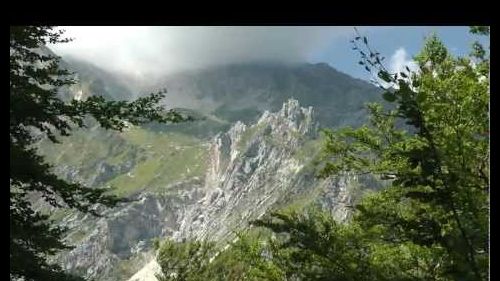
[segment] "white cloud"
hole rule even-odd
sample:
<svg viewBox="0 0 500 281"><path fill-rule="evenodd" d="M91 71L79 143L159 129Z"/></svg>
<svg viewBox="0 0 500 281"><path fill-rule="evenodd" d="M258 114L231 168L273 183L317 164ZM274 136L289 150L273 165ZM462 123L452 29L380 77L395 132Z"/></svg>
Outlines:
<svg viewBox="0 0 500 281"><path fill-rule="evenodd" d="M74 42L49 46L62 56L69 55L92 62L110 71L139 75L163 74L188 69L199 68L212 65L273 60L286 62L307 61L311 54L329 46L334 39L341 38L346 40L353 35L353 27L291 27L281 26L267 27L263 26L251 27L232 27L228 26L218 27L146 27L142 26L134 27L114 26L116 27L79 26L77 27L61 27L66 30L66 36L75 38Z"/></svg>
<svg viewBox="0 0 500 281"><path fill-rule="evenodd" d="M418 66L416 62L410 58L406 50L402 47L398 48L391 57L390 62L390 68L389 70L394 73L398 72L402 72L407 73L406 67L407 67L412 71L416 71L418 70Z"/></svg>
<svg viewBox="0 0 500 281"><path fill-rule="evenodd" d="M389 61L388 71L393 74L402 72L406 74L409 74L406 68L407 66L411 72L418 72L419 70L418 64L414 60L410 58L405 48L401 47L394 52ZM397 89L399 85L393 85L384 81L379 78L374 76L373 79L379 84L385 88L391 87L391 86Z"/></svg>

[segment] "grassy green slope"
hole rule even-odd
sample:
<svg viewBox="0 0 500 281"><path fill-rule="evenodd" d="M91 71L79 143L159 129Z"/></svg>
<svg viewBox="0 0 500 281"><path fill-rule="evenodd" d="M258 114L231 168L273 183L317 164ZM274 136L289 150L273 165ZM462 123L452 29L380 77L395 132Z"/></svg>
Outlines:
<svg viewBox="0 0 500 281"><path fill-rule="evenodd" d="M120 196L128 196L142 190L159 191L174 182L197 176L201 177L205 169L206 150L202 141L192 136L176 132L156 132L140 127L134 127L121 133L106 131L98 128L82 131L77 131L71 136L63 139L62 144L53 144L46 140L39 143L39 150L46 158L49 163L53 164L57 173L68 180L84 180L94 177L97 173L101 173L98 179L94 181L94 186L110 186L114 188L112 192ZM71 179L65 171L72 170L77 172L77 177ZM103 165L107 170L103 172Z"/></svg>
<svg viewBox="0 0 500 281"><path fill-rule="evenodd" d="M137 191L146 189L154 191L160 191L171 183L197 176L201 177L205 171L206 165L206 150L201 141L191 136L178 133L165 133L161 132L157 133L140 128L135 128L123 133L123 137L132 145L140 149L142 153L140 161L126 174L122 174L114 178L107 183L115 188L115 193L122 196L129 195Z"/></svg>

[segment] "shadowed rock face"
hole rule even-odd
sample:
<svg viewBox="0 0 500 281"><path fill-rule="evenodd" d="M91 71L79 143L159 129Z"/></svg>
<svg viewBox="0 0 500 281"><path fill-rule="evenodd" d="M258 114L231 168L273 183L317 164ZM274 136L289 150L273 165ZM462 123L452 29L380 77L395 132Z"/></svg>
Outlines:
<svg viewBox="0 0 500 281"><path fill-rule="evenodd" d="M247 125L237 121L227 132L215 136L208 144L207 172L204 179L187 181L166 188L175 192L143 193L136 196L136 201L128 203L107 212L107 217L98 220L88 217L68 216L62 224L70 227L73 233L79 231L86 233L74 250L60 256L59 260L67 270L82 273L87 276L101 280L124 280L134 273L120 275L115 269L125 261L130 260L142 255L149 258L138 259L129 266L137 271L145 266L141 273L134 277L143 280L154 280L155 264L151 240L157 237L171 237L175 239L197 239L206 238L214 240L221 244L234 238L231 231L247 227L249 221L261 216L278 202L293 201L294 196L309 194L317 194L317 200L326 208L330 208L339 219L345 219L347 212L345 206L350 201L348 187L350 179L321 181L315 178L311 172L305 172L304 167L310 159L297 159L296 154L306 143L317 136L318 125L314 120L312 107L301 108L297 100L289 100L275 113L265 112L254 125ZM318 188L324 191L314 193Z"/></svg>
<svg viewBox="0 0 500 281"><path fill-rule="evenodd" d="M121 261L128 259L139 253L146 252L151 249L152 239L158 237L170 236L179 227L178 222L185 208L197 200L195 188L200 187L199 183L192 182L189 189L172 196L148 193L140 194L135 202L127 203L123 206L107 212L107 216L98 220L92 217L79 217L67 218L63 223L71 228L73 233L80 230L87 235L81 240L76 248L69 252L60 256L59 260L67 270L84 273L87 277L98 278L102 280L120 280L119 276L114 276L113 268Z"/></svg>

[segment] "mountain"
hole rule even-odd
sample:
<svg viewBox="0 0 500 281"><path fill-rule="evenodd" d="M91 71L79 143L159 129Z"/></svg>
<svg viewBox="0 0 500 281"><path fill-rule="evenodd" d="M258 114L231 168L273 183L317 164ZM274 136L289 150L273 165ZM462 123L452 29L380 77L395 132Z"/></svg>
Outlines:
<svg viewBox="0 0 500 281"><path fill-rule="evenodd" d="M216 241L220 246L234 238L231 231L248 228L248 222L259 217L271 209L302 205L314 202L328 209L341 221L349 215L348 207L368 180L371 185L378 186L375 179L350 176L321 180L315 177L314 157L320 152L322 141L319 129L324 126L358 125L366 118L362 107L365 102L378 100L378 89L363 81L354 79L337 71L325 64L253 64L227 66L172 75L149 87L168 87L167 103L169 107L174 107L194 117L196 121L179 124L146 124L142 126L131 126L122 132L104 131L89 119L90 129L77 130L58 145L42 139L37 148L54 167L54 171L65 180L81 182L90 187L115 187L109 191L130 201L105 211L106 217L97 218L68 210L55 210L34 197L39 210L50 213L55 221L69 229L66 238L75 248L54 257L66 270L99 280L152 280L155 266L152 242L155 238L195 239L206 238ZM72 60L64 60L60 62L79 77L80 82L60 92L67 99L99 94L111 99L129 99L135 95L121 79L92 65Z"/></svg>
<svg viewBox="0 0 500 281"><path fill-rule="evenodd" d="M66 63L68 70L76 74L76 78L79 82L77 85L81 87L84 92L101 95L108 99L117 100L130 100L135 96L131 90L118 76L108 72L90 63L70 57L65 57L62 63Z"/></svg>
<svg viewBox="0 0 500 281"><path fill-rule="evenodd" d="M65 86L60 89L59 94L63 100L70 100L74 98L84 98L91 95L100 95L112 100L128 100L134 97L129 87L123 82L121 77L108 72L88 62L77 59L73 57L63 57L65 58L60 58L59 67L68 71L73 75L69 76L78 82L68 87L69 86ZM36 50L39 53L43 55L59 56L49 48L44 46Z"/></svg>
<svg viewBox="0 0 500 281"><path fill-rule="evenodd" d="M266 110L277 111L285 101L291 98L297 99L302 106L314 106L317 120L324 126L357 125L363 123L364 111L363 106L365 102L381 101L379 89L363 80L356 79L338 71L324 63L312 64L244 64L214 67L209 69L187 72L168 76L153 85L149 90L165 87L168 89L168 103L174 107L189 107L231 122L242 121L254 121Z"/></svg>
<svg viewBox="0 0 500 281"><path fill-rule="evenodd" d="M187 238L194 239L208 238L221 244L234 239L233 231L247 228L249 221L260 217L268 210L292 204L304 204L315 201L327 207L340 219L345 219L348 214L347 205L351 205L351 194L355 177L321 180L314 177L313 157L319 150L321 142L317 137L317 123L313 120L312 107L302 109L296 100L288 100L279 112L265 112L255 124L249 125L237 121L227 132L216 135L208 144L205 162L206 168L203 176L164 186L160 189L141 192L132 197L134 201L106 212L106 217L99 219L74 213L68 214L61 220L61 224L72 229L67 238L79 243L75 249L60 256L59 260L67 270L100 280L123 280L133 274L154 257L152 250L152 239L159 237Z"/></svg>

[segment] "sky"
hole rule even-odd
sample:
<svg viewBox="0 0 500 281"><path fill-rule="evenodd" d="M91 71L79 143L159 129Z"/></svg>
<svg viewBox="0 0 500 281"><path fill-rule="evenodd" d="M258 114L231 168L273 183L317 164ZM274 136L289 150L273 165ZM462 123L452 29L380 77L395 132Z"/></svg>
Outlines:
<svg viewBox="0 0 500 281"><path fill-rule="evenodd" d="M65 36L75 39L69 43L48 46L63 57L70 56L90 62L111 72L132 75L137 78L146 77L158 77L172 73L224 64L266 61L327 63L338 70L357 78L369 80L370 76L358 63L359 57L349 41L355 36L354 28L347 26L320 26L316 27L284 26L268 27L264 26L234 27L228 26L214 27L156 27L138 26L134 27L118 26L114 27L82 26L59 27L66 30ZM434 32L439 36L454 54L464 55L468 53L472 42L479 40L489 46L489 40L468 33L468 27L441 27L357 27L361 34L367 36L371 46L386 57L391 69L403 69L405 65L413 66L412 58L422 46L425 37Z"/></svg>
<svg viewBox="0 0 500 281"><path fill-rule="evenodd" d="M417 54L423 46L425 38L434 32L442 40L452 54L461 56L466 55L470 52L473 41L479 41L489 47L489 38L470 34L468 26L444 26L408 27L404 27L377 27L365 28L362 33L368 38L370 45L384 56L385 56L391 70L402 70L406 64L411 68L414 63L411 58ZM352 50L350 41L336 40L332 40L328 46L321 51L314 54L310 59L313 63L323 61L328 63L332 66L354 77L364 79L369 79L370 75L357 62L359 59L359 54Z"/></svg>

